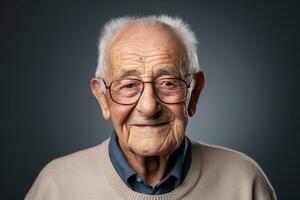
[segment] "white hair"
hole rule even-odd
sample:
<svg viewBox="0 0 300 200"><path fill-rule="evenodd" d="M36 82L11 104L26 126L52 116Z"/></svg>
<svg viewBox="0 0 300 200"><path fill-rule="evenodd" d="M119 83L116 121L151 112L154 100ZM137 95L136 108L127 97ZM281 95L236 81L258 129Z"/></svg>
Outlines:
<svg viewBox="0 0 300 200"><path fill-rule="evenodd" d="M198 63L197 50L197 40L194 33L190 28L188 24L184 22L181 18L176 17L172 17L165 15L156 16L152 14L151 16L137 17L131 17L127 16L118 18L114 18L108 21L104 26L101 32L99 40L99 55L97 69L95 75L97 77L104 77L107 68L105 59L107 54L108 49L110 44L117 35L125 28L129 25L133 24L144 25L163 24L169 26L179 37L182 41L185 47L185 70L183 71L188 71L188 73L194 73L200 70Z"/></svg>

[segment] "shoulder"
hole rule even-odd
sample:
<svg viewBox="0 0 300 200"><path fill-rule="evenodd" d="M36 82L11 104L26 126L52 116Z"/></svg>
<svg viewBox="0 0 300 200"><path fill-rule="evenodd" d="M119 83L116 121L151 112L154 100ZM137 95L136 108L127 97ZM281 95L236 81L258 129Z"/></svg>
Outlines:
<svg viewBox="0 0 300 200"><path fill-rule="evenodd" d="M72 193L77 190L78 192L84 188L86 183L88 183L89 187L98 187L99 182L95 180L101 180L101 163L100 165L101 158L105 152L104 148L107 148L107 140L102 143L102 144L86 149L55 159L50 162L42 169L31 188L26 197L26 199L44 199L45 196L50 199L57 199L56 195L62 191ZM68 187L72 184L72 188Z"/></svg>
<svg viewBox="0 0 300 200"><path fill-rule="evenodd" d="M58 173L63 172L63 173L75 171L89 168L90 169L98 163L103 153L103 148L107 147L107 141L104 141L102 144L82 150L76 152L62 157L57 158L48 163L43 169L42 172L49 173L53 172Z"/></svg>
<svg viewBox="0 0 300 200"><path fill-rule="evenodd" d="M215 166L216 167L222 167L224 171L228 168L229 168L234 171L239 170L247 171L249 173L258 173L262 171L259 166L253 159L246 155L240 152L227 148L215 145L208 144L194 140L191 140L192 144L192 148L193 156L198 156L202 163L202 167L207 167L207 166L211 167Z"/></svg>
<svg viewBox="0 0 300 200"><path fill-rule="evenodd" d="M261 199L276 199L274 191L271 185L263 171L257 163L253 159L246 155L240 152L227 148L215 145L207 144L193 140L191 140L192 146L192 155L195 159L199 159L201 163L201 175L202 179L207 179L208 181L212 181L220 183L225 183L233 187L239 187L240 189L244 188L253 192L253 195L257 195L260 197L266 195Z"/></svg>

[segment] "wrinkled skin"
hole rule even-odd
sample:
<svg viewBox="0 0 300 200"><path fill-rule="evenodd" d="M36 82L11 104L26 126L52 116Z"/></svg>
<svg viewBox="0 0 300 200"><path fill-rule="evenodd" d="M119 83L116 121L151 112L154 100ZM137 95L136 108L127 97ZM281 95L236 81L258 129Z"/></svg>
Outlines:
<svg viewBox="0 0 300 200"><path fill-rule="evenodd" d="M150 185L154 185L160 181L164 176L170 154L178 148L183 140L188 120L188 105L192 103L196 104L198 98L192 98L190 102L184 102L176 104L166 104L159 101L156 96L151 84L146 83L143 93L138 102L133 105L121 105L112 101L108 92L102 93L96 80L92 80L92 89L101 106L103 117L106 119L111 119L118 138L121 149L129 163ZM158 78L173 78L171 77L183 78L183 73L182 64L184 52L184 48L182 43L174 32L162 24L145 26L138 26L133 24L128 26L119 34L115 37L110 45L106 62L109 67L104 78L109 85L111 81L123 78L136 78L145 81L152 81Z"/></svg>

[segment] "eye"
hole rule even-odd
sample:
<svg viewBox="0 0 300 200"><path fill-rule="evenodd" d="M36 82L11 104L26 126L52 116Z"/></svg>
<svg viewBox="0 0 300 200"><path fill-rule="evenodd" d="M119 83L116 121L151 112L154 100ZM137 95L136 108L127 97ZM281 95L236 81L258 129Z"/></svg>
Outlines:
<svg viewBox="0 0 300 200"><path fill-rule="evenodd" d="M126 80L128 81L124 81L120 84L119 89L120 90L126 90L139 89L141 84L139 81L129 80L131 81Z"/></svg>
<svg viewBox="0 0 300 200"><path fill-rule="evenodd" d="M172 88L177 86L178 84L176 80L168 79L170 80L161 80L159 83L159 87L166 88Z"/></svg>
<svg viewBox="0 0 300 200"><path fill-rule="evenodd" d="M135 87L135 84L133 83L128 83L130 84L123 85L122 88L131 88Z"/></svg>

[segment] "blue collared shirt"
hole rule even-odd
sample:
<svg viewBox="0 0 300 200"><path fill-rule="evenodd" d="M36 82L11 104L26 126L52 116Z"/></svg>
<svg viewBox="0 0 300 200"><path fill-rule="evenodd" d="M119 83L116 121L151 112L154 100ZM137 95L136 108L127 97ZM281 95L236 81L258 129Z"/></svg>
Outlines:
<svg viewBox="0 0 300 200"><path fill-rule="evenodd" d="M167 174L163 180L154 187L147 184L145 180L136 173L129 164L121 150L119 145L117 136L115 132L113 132L109 143L109 155L113 165L121 179L132 189L137 192L145 194L149 194L154 195L164 194L170 192L179 186L186 176L190 168L192 155L191 152L191 144L187 136L185 136L184 140L180 146L170 157L170 161Z"/></svg>

